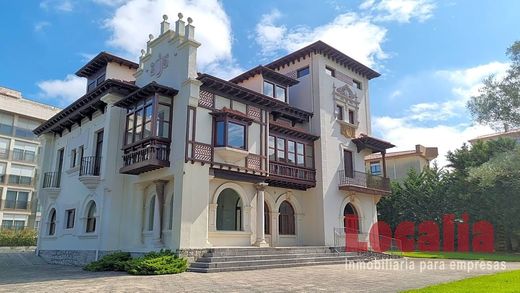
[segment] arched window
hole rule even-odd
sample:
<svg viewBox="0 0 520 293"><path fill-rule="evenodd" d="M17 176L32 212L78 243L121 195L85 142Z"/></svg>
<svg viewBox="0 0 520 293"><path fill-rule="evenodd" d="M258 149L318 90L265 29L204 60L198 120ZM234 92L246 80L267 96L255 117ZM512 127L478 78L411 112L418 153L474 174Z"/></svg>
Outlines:
<svg viewBox="0 0 520 293"><path fill-rule="evenodd" d="M151 199L149 203L148 222L148 231L153 231L154 226L155 208L155 203L156 197L154 194Z"/></svg>
<svg viewBox="0 0 520 293"><path fill-rule="evenodd" d="M50 211L49 216L49 226L48 235L55 235L56 229L56 211L54 208Z"/></svg>
<svg viewBox="0 0 520 293"><path fill-rule="evenodd" d="M232 189L229 188L225 189L219 194L217 202L217 230L238 231L242 231L242 201L240 197L236 191Z"/></svg>
<svg viewBox="0 0 520 293"><path fill-rule="evenodd" d="M96 219L97 215L96 204L94 201L91 201L88 206L87 212L86 225L86 231L87 233L91 233L95 232L96 228Z"/></svg>
<svg viewBox="0 0 520 293"><path fill-rule="evenodd" d="M359 217L357 211L354 206L350 203L349 203L345 206L344 211L344 220L345 232L348 233L359 233Z"/></svg>
<svg viewBox="0 0 520 293"><path fill-rule="evenodd" d="M264 233L266 234L270 234L270 211L268 206L264 201Z"/></svg>
<svg viewBox="0 0 520 293"><path fill-rule="evenodd" d="M295 221L294 210L291 204L287 201L283 201L280 206L279 211L279 234L282 235L295 235Z"/></svg>

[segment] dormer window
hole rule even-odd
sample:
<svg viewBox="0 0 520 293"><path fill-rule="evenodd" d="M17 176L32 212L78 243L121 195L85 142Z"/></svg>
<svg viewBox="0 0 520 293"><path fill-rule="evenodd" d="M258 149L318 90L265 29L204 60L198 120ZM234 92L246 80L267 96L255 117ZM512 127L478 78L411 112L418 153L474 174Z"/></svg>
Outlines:
<svg viewBox="0 0 520 293"><path fill-rule="evenodd" d="M265 81L264 80L263 90L263 94L267 96L272 97L278 100L285 102L287 102L287 91L286 87L275 84L271 82Z"/></svg>

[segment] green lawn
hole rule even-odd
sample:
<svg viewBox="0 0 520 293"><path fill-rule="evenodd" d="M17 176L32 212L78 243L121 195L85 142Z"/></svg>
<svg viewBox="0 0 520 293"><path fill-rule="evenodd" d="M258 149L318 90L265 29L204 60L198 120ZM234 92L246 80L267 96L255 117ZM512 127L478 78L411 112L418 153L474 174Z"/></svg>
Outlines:
<svg viewBox="0 0 520 293"><path fill-rule="evenodd" d="M407 257L420 258L448 259L474 260L495 261L499 261L520 262L520 253L490 253L458 252L444 252L404 252L403 256Z"/></svg>
<svg viewBox="0 0 520 293"><path fill-rule="evenodd" d="M514 271L506 272L490 275L481 276L448 283L441 284L414 290L404 291L407 292L478 292L520 292L520 270L518 271Z"/></svg>

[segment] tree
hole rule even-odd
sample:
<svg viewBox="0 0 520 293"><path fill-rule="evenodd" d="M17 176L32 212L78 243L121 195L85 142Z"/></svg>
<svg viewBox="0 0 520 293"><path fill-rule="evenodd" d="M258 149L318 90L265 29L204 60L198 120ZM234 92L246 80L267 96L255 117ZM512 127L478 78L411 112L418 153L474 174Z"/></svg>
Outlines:
<svg viewBox="0 0 520 293"><path fill-rule="evenodd" d="M496 228L505 228L505 234L506 250L511 251L513 247L513 238L520 236L520 202L520 147L517 147L510 151L501 153L493 157L487 162L477 167L471 168L469 175L469 181L474 184L480 187L483 194L487 195L480 198L482 205L489 209L485 212L491 216Z"/></svg>
<svg viewBox="0 0 520 293"><path fill-rule="evenodd" d="M514 127L520 127L520 41L516 41L512 46L507 49L506 54L511 61L510 66L506 73L505 77L501 79L497 79L495 75L491 75L483 80L483 87L479 89L479 94L470 98L466 105L475 121L480 123L489 125L497 130L502 128L505 132Z"/></svg>

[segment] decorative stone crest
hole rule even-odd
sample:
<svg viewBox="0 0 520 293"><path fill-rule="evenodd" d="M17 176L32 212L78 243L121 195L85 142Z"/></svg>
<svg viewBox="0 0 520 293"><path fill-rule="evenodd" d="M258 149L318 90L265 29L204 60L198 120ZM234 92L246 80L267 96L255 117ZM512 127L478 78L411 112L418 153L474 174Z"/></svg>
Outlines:
<svg viewBox="0 0 520 293"><path fill-rule="evenodd" d="M359 99L357 96L352 90L348 84L343 85L343 86L336 88L334 84L333 90L335 98L357 109L360 102L359 103Z"/></svg>
<svg viewBox="0 0 520 293"><path fill-rule="evenodd" d="M150 63L150 69L149 73L151 77L160 77L165 69L168 67L169 63L169 54L164 55L163 57L161 53L159 53L156 61Z"/></svg>

